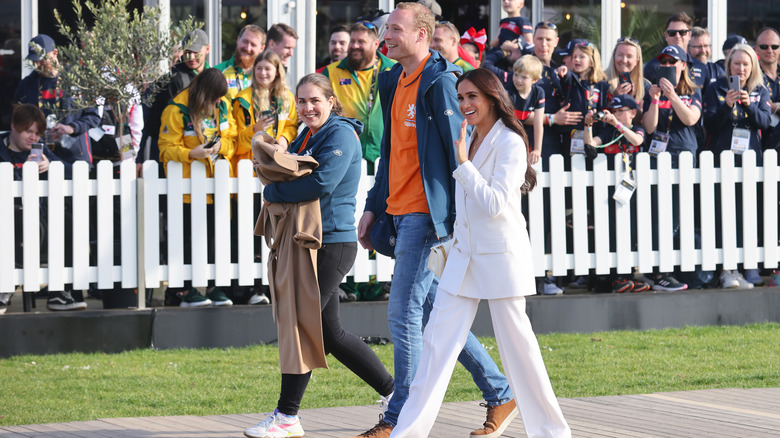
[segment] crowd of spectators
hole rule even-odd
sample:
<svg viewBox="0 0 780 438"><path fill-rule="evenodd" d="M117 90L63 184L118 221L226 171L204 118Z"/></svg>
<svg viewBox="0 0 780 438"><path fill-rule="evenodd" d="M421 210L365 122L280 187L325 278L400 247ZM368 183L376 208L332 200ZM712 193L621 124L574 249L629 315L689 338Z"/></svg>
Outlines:
<svg viewBox="0 0 780 438"><path fill-rule="evenodd" d="M498 35L488 35L484 29L459 30L451 21L437 21L430 46L463 72L482 67L494 72L504 86L529 137L530 162L547 170L551 155L562 155L568 168L571 155L623 154L629 170L635 153L649 151L653 167L658 153L670 152L674 167L681 152L713 151L717 162L720 151L733 150L738 165L745 150L754 150L761 165L762 151L780 146L778 57L780 53L780 34L775 28L761 28L753 45L739 35L730 35L721 49L725 58L716 62L707 30L696 26L685 12L669 16L664 31L666 46L658 53L642 53L640 42L630 36L620 37L602 69L602 55L593 43L578 37L559 49L557 24L546 20L533 25L522 16L523 0L501 2L508 17L501 20ZM172 66L170 80L159 89L151 106L143 108L143 137L133 139L139 175L144 161L178 161L185 163L185 177L191 161L204 161L211 175L215 160L228 159L234 176L239 159L252 159L251 138L261 130L283 146L293 143L302 127L286 69L298 41L296 30L279 22L266 31L252 23L239 31L234 55L210 69L208 35L200 29L183 38L179 61ZM41 176L46 174L49 160L62 160L68 166L77 160L92 161L90 129L105 127L104 106L75 111L69 109L70 96L59 87L58 70L57 49L51 37L41 34L32 39L29 60L37 68L17 85L11 133L0 138L0 160L14 163L19 178L21 165L28 160L39 161ZM385 13L333 27L328 46L330 63L316 70L329 80L346 116L363 123L360 139L362 156L373 175L385 124L377 88L378 77L394 65L384 40ZM759 271L754 269L690 274L656 272L638 276L571 277L566 287L618 292L654 290L674 290L710 286L750 288L764 283ZM259 284L252 288L208 288L205 295L190 286L166 293L165 304L189 306L269 303L264 288ZM53 310L72 310L86 307L77 292L50 291L47 305ZM563 293L564 279L547 276L537 281L538 293L553 295ZM387 294L380 285L365 289L358 285L348 285L351 298L373 299ZM672 207L675 231L680 221L676 202ZM442 9L434 0L422 2L440 14ZM48 146L38 155L31 145L41 142ZM68 112L57 120L54 108ZM3 311L9 297L0 297ZM621 177L631 181L630 171Z"/></svg>

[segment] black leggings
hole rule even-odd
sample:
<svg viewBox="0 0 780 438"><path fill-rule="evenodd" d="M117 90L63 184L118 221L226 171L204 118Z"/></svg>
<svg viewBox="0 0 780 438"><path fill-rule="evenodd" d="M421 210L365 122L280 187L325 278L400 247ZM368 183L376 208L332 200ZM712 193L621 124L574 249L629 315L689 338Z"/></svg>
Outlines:
<svg viewBox="0 0 780 438"><path fill-rule="evenodd" d="M372 349L355 335L342 329L339 318L339 285L353 265L357 252L357 242L325 244L318 252L318 280L321 296L321 307L322 327L325 353L332 355L382 396L387 396L393 392L394 380ZM303 374L282 374L281 392L277 408L281 413L296 416L312 372Z"/></svg>

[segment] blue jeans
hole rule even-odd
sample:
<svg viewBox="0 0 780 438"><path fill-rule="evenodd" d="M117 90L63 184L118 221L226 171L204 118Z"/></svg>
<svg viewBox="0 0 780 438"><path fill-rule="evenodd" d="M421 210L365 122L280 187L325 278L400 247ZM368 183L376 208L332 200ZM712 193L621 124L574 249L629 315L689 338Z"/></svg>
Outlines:
<svg viewBox="0 0 780 438"><path fill-rule="evenodd" d="M413 213L394 217L397 234L395 249L395 266L388 306L389 329L394 342L395 391L383 420L393 425L397 423L398 416L409 395L409 388L416 372L422 347L422 328L429 318L438 285L438 278L426 267L431 247L439 242L429 214ZM471 374L488 405L500 405L512 400L512 393L506 378L475 336L469 332L466 344L458 359Z"/></svg>

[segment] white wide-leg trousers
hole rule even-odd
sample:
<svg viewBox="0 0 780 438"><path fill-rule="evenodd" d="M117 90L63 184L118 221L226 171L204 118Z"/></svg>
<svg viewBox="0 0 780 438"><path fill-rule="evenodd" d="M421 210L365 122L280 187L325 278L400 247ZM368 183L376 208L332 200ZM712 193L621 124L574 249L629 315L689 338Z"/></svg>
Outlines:
<svg viewBox="0 0 780 438"><path fill-rule="evenodd" d="M525 297L489 300L490 313L502 363L529 438L544 437L571 438L571 431L563 416L548 377L538 343L525 310ZM410 388L410 394L400 414L397 425L392 432L391 438L421 438L429 435L443 401L458 356L463 348L478 308L479 300L457 296L439 289L423 338L423 347L417 371Z"/></svg>

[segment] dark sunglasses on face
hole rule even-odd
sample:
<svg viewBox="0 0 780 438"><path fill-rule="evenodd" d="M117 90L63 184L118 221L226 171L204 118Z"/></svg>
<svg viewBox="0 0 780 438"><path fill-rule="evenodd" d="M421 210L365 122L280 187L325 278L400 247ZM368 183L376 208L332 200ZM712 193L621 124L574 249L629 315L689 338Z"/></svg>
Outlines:
<svg viewBox="0 0 780 438"><path fill-rule="evenodd" d="M536 25L535 29L541 28L545 28L555 30L557 30L557 26L553 23L548 21L541 21Z"/></svg>
<svg viewBox="0 0 780 438"><path fill-rule="evenodd" d="M691 30L685 29L680 29L678 30L667 30L666 32L667 36L672 37L676 35L683 36L687 35L690 31Z"/></svg>
<svg viewBox="0 0 780 438"><path fill-rule="evenodd" d="M678 61L677 59L671 58L663 58L659 60L660 65L675 65Z"/></svg>
<svg viewBox="0 0 780 438"><path fill-rule="evenodd" d="M757 46L762 50L767 50L771 47L772 50L776 50L780 49L780 45L775 44L771 45L765 44L761 44Z"/></svg>

